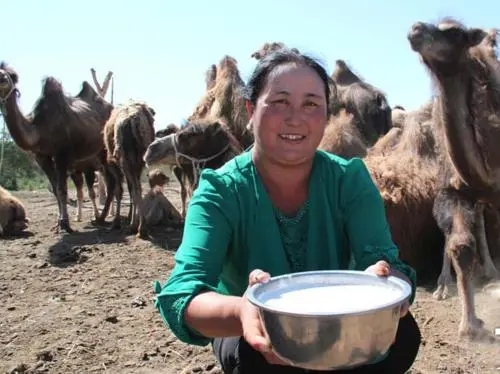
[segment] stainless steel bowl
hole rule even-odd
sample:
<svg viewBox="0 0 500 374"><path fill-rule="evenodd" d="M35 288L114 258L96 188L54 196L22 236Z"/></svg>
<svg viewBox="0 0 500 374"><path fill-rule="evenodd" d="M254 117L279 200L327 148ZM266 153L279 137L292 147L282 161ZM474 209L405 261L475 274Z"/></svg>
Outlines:
<svg viewBox="0 0 500 374"><path fill-rule="evenodd" d="M255 285L249 289L247 295L250 302L258 307L263 324L275 352L280 358L294 366L314 370L330 370L351 368L376 362L386 354L395 338L399 322L401 305L411 295L411 288L408 283L396 277L379 277L370 273L358 271L314 271L284 275L271 278L268 282ZM395 296L391 301L350 313L338 312L327 312L297 313L279 310L266 305L266 300L273 294L293 288L321 287L333 285L376 285L393 289ZM342 303L344 300L324 300L325 303Z"/></svg>

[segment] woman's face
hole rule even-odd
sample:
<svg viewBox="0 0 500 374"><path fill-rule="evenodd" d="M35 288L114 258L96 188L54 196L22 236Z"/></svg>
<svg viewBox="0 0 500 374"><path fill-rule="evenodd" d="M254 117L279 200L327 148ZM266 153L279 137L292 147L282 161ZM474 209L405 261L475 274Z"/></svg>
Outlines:
<svg viewBox="0 0 500 374"><path fill-rule="evenodd" d="M290 63L276 67L268 76L266 84L259 96L256 105L247 104L247 108L253 124L256 150L264 154L266 158L283 165L294 165L309 162L312 158L323 136L327 118L327 106L324 83L315 71L306 65Z"/></svg>

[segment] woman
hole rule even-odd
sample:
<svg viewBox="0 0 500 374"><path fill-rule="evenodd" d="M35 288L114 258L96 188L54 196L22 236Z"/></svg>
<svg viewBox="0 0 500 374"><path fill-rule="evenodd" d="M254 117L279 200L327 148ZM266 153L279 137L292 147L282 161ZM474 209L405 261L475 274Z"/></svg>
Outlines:
<svg viewBox="0 0 500 374"><path fill-rule="evenodd" d="M166 284L162 287L156 282L157 306L164 320L179 339L189 344L204 345L212 342L215 354L225 373L299 373L312 372L286 365L272 354L269 341L265 338L257 311L244 296L248 286L272 276L298 271L332 269L353 269L370 271L382 276L391 274L403 279L412 286L411 304L415 296L416 272L398 258L398 250L392 241L381 197L361 159L345 160L317 149L327 123L329 102L328 78L324 69L312 59L289 50L282 50L269 55L260 61L248 83L247 110L252 122L255 136L254 146L216 170L204 170L187 212L182 242L175 256L176 264ZM379 362L347 372L366 373L404 373L413 363L421 343L418 326L405 305L402 309L400 324L396 340L388 354Z"/></svg>

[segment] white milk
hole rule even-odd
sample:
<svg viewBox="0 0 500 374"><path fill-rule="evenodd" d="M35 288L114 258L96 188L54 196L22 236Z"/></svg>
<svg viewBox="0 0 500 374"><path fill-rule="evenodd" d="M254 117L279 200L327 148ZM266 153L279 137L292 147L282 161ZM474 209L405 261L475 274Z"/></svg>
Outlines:
<svg viewBox="0 0 500 374"><path fill-rule="evenodd" d="M394 301L402 295L401 291L393 288L375 285L367 285L363 284L359 285L341 285L319 286L304 287L303 285L275 291L262 295L264 305L270 308L281 311L295 313L313 314L316 313L326 314L330 313L334 314L356 312L372 309Z"/></svg>

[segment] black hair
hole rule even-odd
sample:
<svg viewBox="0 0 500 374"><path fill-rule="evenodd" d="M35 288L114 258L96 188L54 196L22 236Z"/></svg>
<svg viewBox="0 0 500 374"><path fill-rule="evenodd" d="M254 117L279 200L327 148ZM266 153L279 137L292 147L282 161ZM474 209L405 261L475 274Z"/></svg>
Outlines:
<svg viewBox="0 0 500 374"><path fill-rule="evenodd" d="M311 57L300 53L295 49L282 48L267 55L262 59L258 63L250 77L248 83L245 88L245 98L254 105L255 105L260 94L266 83L269 74L277 67L284 64L293 63L306 65L315 71L323 82L324 86L327 108L330 108L330 94L329 77L326 71L321 64Z"/></svg>

